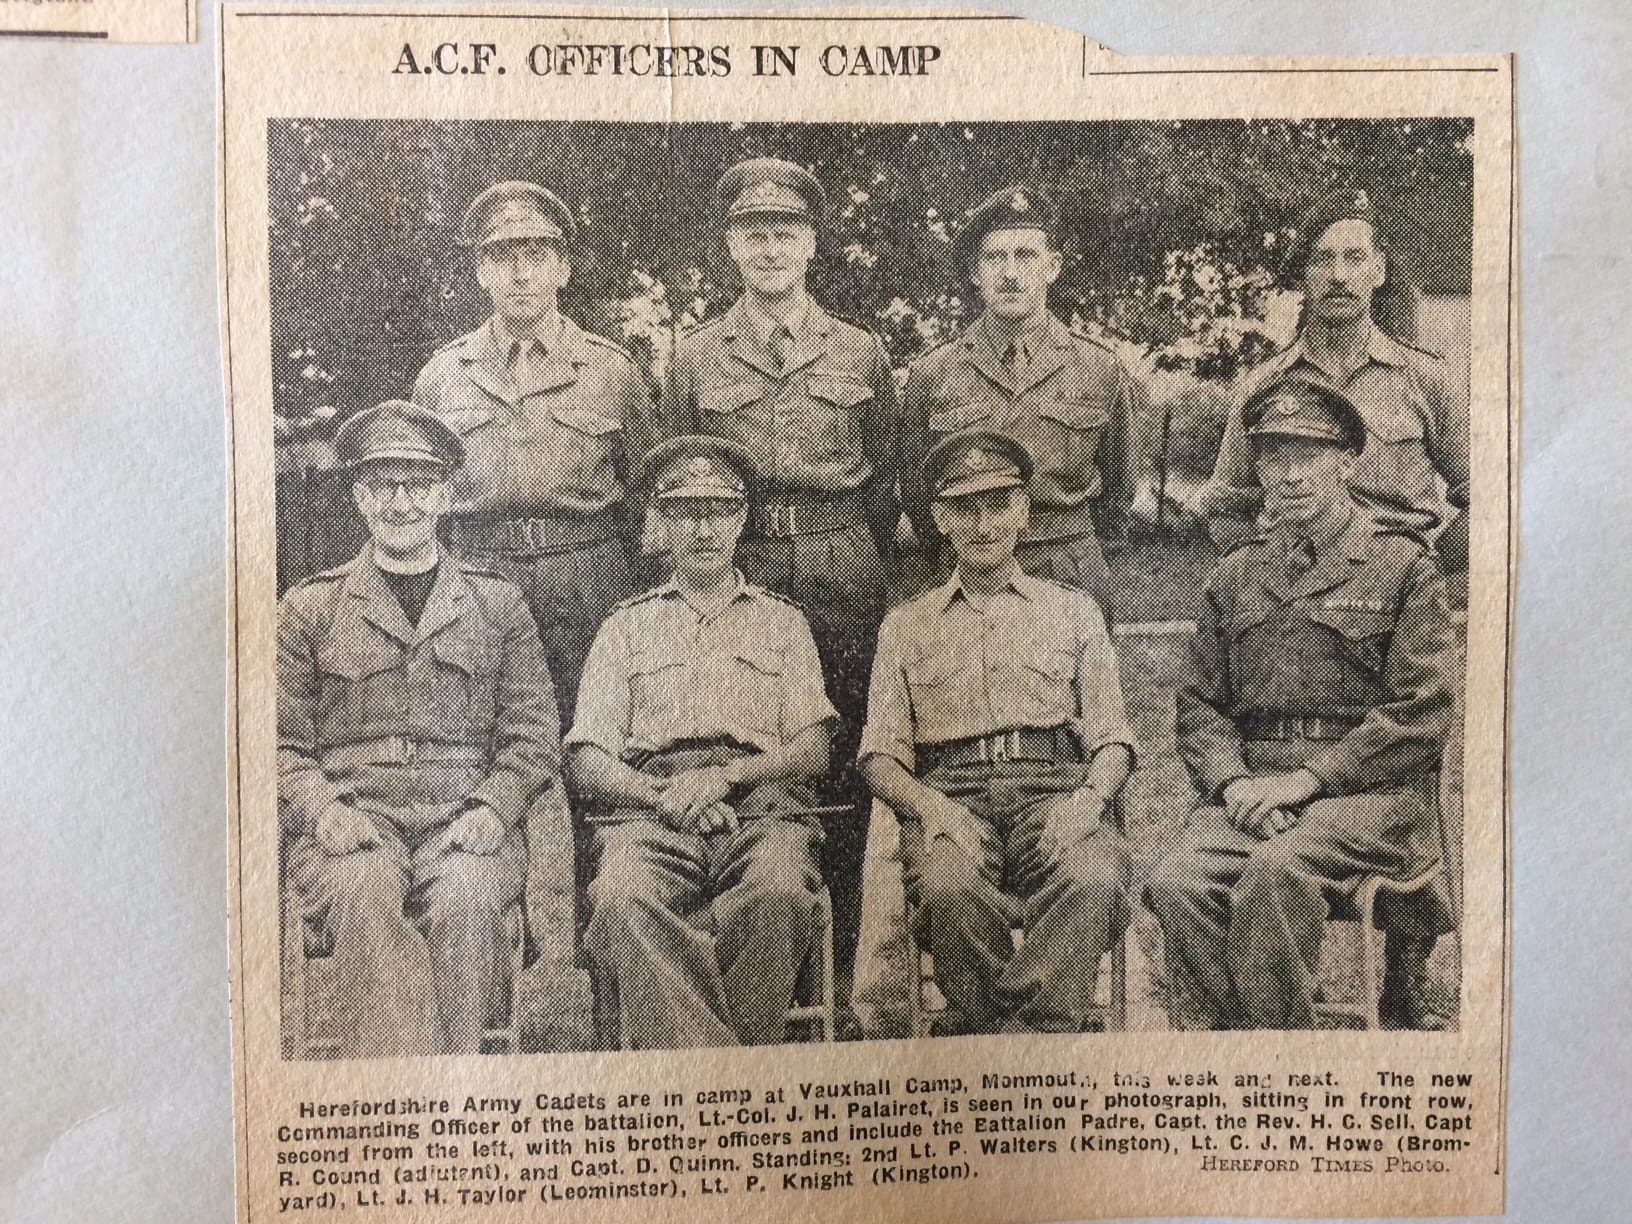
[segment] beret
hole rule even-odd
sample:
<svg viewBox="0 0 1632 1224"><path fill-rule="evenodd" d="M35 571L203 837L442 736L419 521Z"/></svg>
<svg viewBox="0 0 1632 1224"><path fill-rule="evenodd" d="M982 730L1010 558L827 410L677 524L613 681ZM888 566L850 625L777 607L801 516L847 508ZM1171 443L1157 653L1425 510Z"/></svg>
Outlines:
<svg viewBox="0 0 1632 1224"><path fill-rule="evenodd" d="M955 252L961 265L967 266L973 259L981 242L988 234L1005 229L1035 229L1043 231L1051 242L1055 242L1059 221L1059 207L1047 193L1025 185L1015 185L992 194L973 213L955 240Z"/></svg>

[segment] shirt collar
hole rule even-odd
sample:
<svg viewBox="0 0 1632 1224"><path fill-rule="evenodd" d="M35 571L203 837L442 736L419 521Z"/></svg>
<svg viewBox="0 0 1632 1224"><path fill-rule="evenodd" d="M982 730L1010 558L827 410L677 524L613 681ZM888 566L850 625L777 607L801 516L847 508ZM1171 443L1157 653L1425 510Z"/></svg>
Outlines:
<svg viewBox="0 0 1632 1224"><path fill-rule="evenodd" d="M1346 510L1342 509L1317 525L1315 529L1306 534L1279 529L1280 541L1283 549L1289 549L1300 540L1307 539L1313 548L1317 558L1326 555L1338 541L1348 533L1358 517L1355 507L1351 501Z"/></svg>
<svg viewBox="0 0 1632 1224"><path fill-rule="evenodd" d="M519 351L535 347L546 354L559 347L564 319L558 311L539 321L534 335L524 338L513 337L496 314L490 320L493 343L498 352L507 360L513 359Z"/></svg>
<svg viewBox="0 0 1632 1224"><path fill-rule="evenodd" d="M1037 580L1026 574L1016 562L1012 562L1007 582L999 591L1010 591L1024 599L1035 600L1038 592ZM937 599L938 606L944 611L961 595L965 600L969 599L964 587L960 570L954 569L952 576L940 589Z"/></svg>
<svg viewBox="0 0 1632 1224"><path fill-rule="evenodd" d="M733 569L734 591L732 597L724 606L729 607L740 601L757 598L760 589L748 582L740 569ZM680 588L675 580L673 578L656 589L659 598L680 600L695 611L695 606Z"/></svg>
<svg viewBox="0 0 1632 1224"><path fill-rule="evenodd" d="M760 344L767 344L779 327L785 326L796 339L802 332L811 313L811 300L808 293L802 293L796 306L787 316L778 319L771 316L745 294L742 300L744 313L750 328Z"/></svg>
<svg viewBox="0 0 1632 1224"><path fill-rule="evenodd" d="M1034 359L1051 342L1052 324L1053 318L1051 312L1044 310L1029 320L1013 338L1014 342L1026 350L1028 358ZM996 356L1003 357L1009 341L1001 335L990 314L983 314L975 327L981 342Z"/></svg>

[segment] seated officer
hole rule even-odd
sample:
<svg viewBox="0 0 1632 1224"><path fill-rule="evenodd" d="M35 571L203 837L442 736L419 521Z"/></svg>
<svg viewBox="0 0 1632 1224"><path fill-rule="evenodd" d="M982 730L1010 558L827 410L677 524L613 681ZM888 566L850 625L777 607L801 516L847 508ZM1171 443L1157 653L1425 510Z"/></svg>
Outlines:
<svg viewBox="0 0 1632 1224"><path fill-rule="evenodd" d="M525 854L519 827L533 799L559 772L559 726L537 631L519 589L496 575L444 553L436 534L463 451L457 435L432 414L410 403L390 401L351 417L335 436L338 459L354 474L353 495L372 541L355 560L307 580L286 594L279 611L277 669L280 812L289 843L288 872L307 923L328 928L333 940L343 1057L478 1052L492 1012L508 994L505 910L522 892Z"/></svg>
<svg viewBox="0 0 1632 1224"><path fill-rule="evenodd" d="M738 444L719 438L684 436L655 448L644 467L658 523L674 565L671 582L621 603L594 639L581 682L575 723L568 738L576 791L593 804L595 874L585 946L603 978L617 986L625 1048L663 1048L775 1043L784 1039L785 1017L814 936L821 879L817 858L824 833L811 816L814 783L828 768L830 705L811 631L796 606L745 581L732 559L746 520L753 461Z"/></svg>
<svg viewBox="0 0 1632 1224"><path fill-rule="evenodd" d="M1028 519L1031 458L1019 443L1000 433L978 430L949 436L930 450L923 468L935 523L955 551L956 568L949 582L890 612L881 630L862 745L862 766L873 791L900 819L908 898L916 904L938 983L949 1004L938 1034L1081 1030L1091 1009L1099 961L1125 927L1129 857L1124 838L1106 818L1132 766L1133 752L1115 657L1098 604L1089 593L1024 574L1013 556ZM1024 928L1024 944L1016 951L1010 932L1016 924Z"/></svg>
<svg viewBox="0 0 1632 1224"><path fill-rule="evenodd" d="M1428 788L1443 749L1452 707L1450 629L1443 578L1428 543L1407 529L1381 527L1358 510L1346 483L1366 440L1364 420L1349 399L1319 383L1291 377L1257 391L1242 409L1254 465L1274 527L1228 552L1209 584L1193 642L1190 672L1177 693L1177 746L1207 805L1193 813L1181 845L1158 866L1146 895L1167 936L1169 966L1217 1028L1312 1028L1320 946L1329 900L1352 890L1364 874L1411 875L1440 845ZM1438 1027L1423 998L1422 977L1435 936L1451 926L1443 899L1427 895L1397 900L1388 919L1388 962L1383 995L1383 1020L1392 1027Z"/></svg>

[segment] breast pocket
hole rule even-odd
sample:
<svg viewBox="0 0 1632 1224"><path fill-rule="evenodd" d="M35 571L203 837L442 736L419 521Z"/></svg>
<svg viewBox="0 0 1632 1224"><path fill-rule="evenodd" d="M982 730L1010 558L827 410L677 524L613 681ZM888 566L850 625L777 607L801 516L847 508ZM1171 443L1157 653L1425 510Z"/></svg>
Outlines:
<svg viewBox="0 0 1632 1224"><path fill-rule="evenodd" d="M1368 678L1379 678L1386 661L1392 628L1392 617L1382 611L1335 607L1316 607L1308 611L1309 620L1329 632L1344 659L1365 673Z"/></svg>
<svg viewBox="0 0 1632 1224"><path fill-rule="evenodd" d="M1393 388L1385 398L1359 400L1367 430L1367 445L1357 465L1352 482L1357 491L1369 499L1409 509L1427 510L1438 502L1432 466L1428 458L1425 433L1426 401L1411 388Z"/></svg>
<svg viewBox="0 0 1632 1224"><path fill-rule="evenodd" d="M920 737L941 742L967 733L960 729L969 723L971 714L965 707L962 691L967 687L957 681L961 661L952 649L932 649L906 659L904 666L909 697Z"/></svg>
<svg viewBox="0 0 1632 1224"><path fill-rule="evenodd" d="M951 434L990 420L994 413L994 404L976 398L945 403L931 411L928 420L929 429L932 434L943 435Z"/></svg>
<svg viewBox="0 0 1632 1224"><path fill-rule="evenodd" d="M1098 397L1082 391L1066 389L1043 401L1037 408L1045 454L1058 455L1058 464L1049 466L1066 489L1080 489L1089 485L1095 486L1090 492L1097 492L1101 482L1097 459L1101 441L1110 423L1110 413Z"/></svg>
<svg viewBox="0 0 1632 1224"><path fill-rule="evenodd" d="M787 664L785 656L767 647L744 645L737 648L729 659L730 675L726 677L729 711L726 725L738 725L757 734L778 738L784 734L785 675Z"/></svg>
<svg viewBox="0 0 1632 1224"><path fill-rule="evenodd" d="M496 704L500 665L500 655L496 645L462 638L444 636L433 639L432 650L436 665L435 682L436 704L430 716L432 721L445 713L465 722L469 731L479 737L490 733L496 717Z"/></svg>
<svg viewBox="0 0 1632 1224"><path fill-rule="evenodd" d="M1020 684L1019 693L1022 703L1019 719L1029 725L1056 725L1077 715L1075 653L1067 646L1050 646L1025 650L1015 656Z"/></svg>
<svg viewBox="0 0 1632 1224"><path fill-rule="evenodd" d="M368 639L360 641L334 641L323 646L318 659L320 678L319 713L319 739L331 742L347 742L353 730L367 728L383 719L400 721L400 712L408 700L401 648L388 641Z"/></svg>
<svg viewBox="0 0 1632 1224"><path fill-rule="evenodd" d="M813 372L807 377L806 388L811 401L809 424L814 434L813 451L820 455L859 449L860 435L859 414L874 394L869 385L844 377Z"/></svg>
<svg viewBox="0 0 1632 1224"><path fill-rule="evenodd" d="M654 651L635 655L631 660L630 687L630 740L638 744L657 744L692 735L695 731L694 720L689 716L688 689L695 683L695 674L686 666L687 660L679 653Z"/></svg>
<svg viewBox="0 0 1632 1224"><path fill-rule="evenodd" d="M442 418L460 437L465 449L464 460L454 478L456 506L463 508L491 497L507 480L510 448L504 441L501 422L495 412L486 408L474 407L443 412Z"/></svg>

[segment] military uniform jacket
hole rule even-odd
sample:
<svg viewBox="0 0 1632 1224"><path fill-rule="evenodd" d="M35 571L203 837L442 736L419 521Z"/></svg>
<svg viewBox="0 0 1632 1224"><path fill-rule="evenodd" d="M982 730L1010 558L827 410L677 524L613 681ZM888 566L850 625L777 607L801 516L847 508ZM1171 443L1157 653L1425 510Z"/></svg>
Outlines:
<svg viewBox="0 0 1632 1224"><path fill-rule="evenodd" d="M445 554L416 630L366 548L353 562L315 576L290 590L280 604L277 637L277 706L280 808L286 830L309 833L323 810L337 801L385 815L409 828L427 828L448 820L471 800L486 804L510 827L518 826L536 793L560 772L560 734L556 707L536 628L519 589L503 578Z"/></svg>
<svg viewBox="0 0 1632 1224"><path fill-rule="evenodd" d="M1241 720L1263 715L1325 716L1359 722L1346 736L1319 748L1304 766L1318 777L1327 796L1395 788L1438 764L1451 717L1453 653L1444 579L1428 546L1420 538L1356 515L1306 571L1293 578L1284 543L1271 536L1247 540L1225 556L1207 588L1191 650L1190 670L1177 693L1177 748L1205 798L1215 801L1229 781L1253 773L1244 760Z"/></svg>
<svg viewBox="0 0 1632 1224"><path fill-rule="evenodd" d="M654 402L643 373L625 350L561 317L557 335L546 344L542 358L520 367L512 358L513 342L502 336L494 319L440 349L421 371L413 390L413 401L439 414L461 435L467 458L455 479L453 514L512 518L575 518L596 516L622 504L631 457L641 456L655 441Z"/></svg>
<svg viewBox="0 0 1632 1224"><path fill-rule="evenodd" d="M892 535L899 512L895 498L895 384L886 355L876 335L828 314L812 301L785 360L779 364L769 352L759 324L740 298L722 317L682 336L677 343L663 398L665 426L674 433L703 433L735 440L753 455L764 493L821 500L855 494L863 497L874 533L885 541Z"/></svg>
<svg viewBox="0 0 1632 1224"><path fill-rule="evenodd" d="M1262 501L1240 407L1258 390L1280 376L1294 374L1327 385L1348 397L1358 407L1367 427L1367 443L1349 484L1358 503L1375 521L1427 534L1449 520L1445 502L1464 510L1468 503L1469 463L1469 419L1466 398L1454 391L1447 363L1438 356L1400 343L1372 326L1366 362L1346 380L1336 380L1310 359L1301 339L1251 371L1229 416L1212 479L1202 493L1202 514L1256 514ZM1435 473L1446 483L1443 495Z"/></svg>
<svg viewBox="0 0 1632 1224"><path fill-rule="evenodd" d="M665 749L683 741L731 739L746 747L772 750L812 727L834 718L814 640L803 614L792 603L740 578L734 599L711 615L700 614L672 581L622 603L600 628L583 670L575 719L567 745L594 744L620 759Z"/></svg>
<svg viewBox="0 0 1632 1224"><path fill-rule="evenodd" d="M1008 371L978 321L961 336L911 361L903 394L899 468L903 475L905 508L921 541L935 537L921 470L924 457L935 442L952 433L977 426L1004 431L1026 447L1036 465L1030 488L1033 511L1023 542L1066 539L1093 533L1115 541L1125 540L1136 475L1131 430L1141 389L1112 350L1096 341L1074 333L1050 313L1039 335L1029 343L1034 355L1017 375Z"/></svg>

